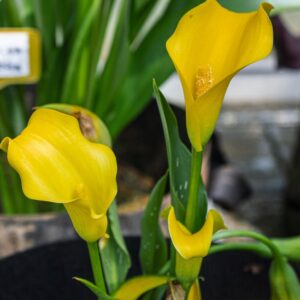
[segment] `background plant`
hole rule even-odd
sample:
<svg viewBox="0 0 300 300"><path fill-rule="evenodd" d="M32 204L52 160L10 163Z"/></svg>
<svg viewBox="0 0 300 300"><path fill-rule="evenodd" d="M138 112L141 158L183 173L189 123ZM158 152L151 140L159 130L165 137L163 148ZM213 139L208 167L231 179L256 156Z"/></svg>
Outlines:
<svg viewBox="0 0 300 300"><path fill-rule="evenodd" d="M152 94L151 81L154 76L161 83L174 71L163 44L174 28L179 17L186 11L196 5L200 1L142 0L129 1L125 0L80 0L76 1L4 0L0 3L0 27L33 27L39 29L42 37L43 57L41 79L36 86L10 86L0 92L0 136L16 136L24 128L33 106L38 106L51 102L64 102L83 106L97 113L107 125L114 140L121 131L144 107L150 99ZM5 159L1 156L0 178L2 210L6 213L34 212L38 210L56 209L56 206L39 206L24 200L16 174L8 168Z"/></svg>

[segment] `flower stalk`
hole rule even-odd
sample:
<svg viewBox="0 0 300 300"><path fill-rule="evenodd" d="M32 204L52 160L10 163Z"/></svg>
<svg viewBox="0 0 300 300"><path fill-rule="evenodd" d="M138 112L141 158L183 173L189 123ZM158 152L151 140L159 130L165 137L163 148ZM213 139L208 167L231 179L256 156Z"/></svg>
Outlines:
<svg viewBox="0 0 300 300"><path fill-rule="evenodd" d="M96 286L103 292L106 293L106 289L105 282L103 274L102 266L99 249L98 245L98 241L94 241L96 242L87 242L88 249L89 253L93 275Z"/></svg>
<svg viewBox="0 0 300 300"><path fill-rule="evenodd" d="M200 228L195 228L196 222L196 218L198 218L199 214L197 209L198 205L198 197L201 185L203 184L201 176L202 156L202 152L198 152L192 147L192 160L191 165L192 163L189 187L189 194L187 202L186 212L185 219L185 224L188 229L192 232ZM201 201L207 201L206 197L202 197ZM201 220L200 224L204 224L204 220Z"/></svg>
<svg viewBox="0 0 300 300"><path fill-rule="evenodd" d="M236 237L244 237L253 239L259 241L268 247L272 254L275 259L280 259L282 256L277 246L269 239L261 234L254 232L243 230L225 230L227 231L222 231L215 234L213 238L213 241L229 238Z"/></svg>
<svg viewBox="0 0 300 300"><path fill-rule="evenodd" d="M183 258L177 251L176 254L176 276L185 291L188 293L190 289L192 284L198 276L200 271L203 259L202 257L196 257L189 259L188 260Z"/></svg>

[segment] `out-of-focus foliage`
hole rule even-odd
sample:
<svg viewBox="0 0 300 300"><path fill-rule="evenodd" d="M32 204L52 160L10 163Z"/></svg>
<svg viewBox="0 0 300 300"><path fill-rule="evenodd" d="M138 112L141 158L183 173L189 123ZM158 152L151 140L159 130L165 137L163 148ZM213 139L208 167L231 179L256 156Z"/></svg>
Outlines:
<svg viewBox="0 0 300 300"><path fill-rule="evenodd" d="M179 18L183 13L202 1L176 1L164 0L154 1L138 0L134 1L120 0L66 1L12 0L3 0L0 5L0 26L5 27L21 27L28 26L38 28L42 34L43 54L43 61L42 78L33 97L34 105L39 105L55 101L77 104L90 109L100 115L107 124L114 138L129 121L139 113L151 96L151 81L154 76L159 84L163 82L173 70L172 66L165 49L165 42L170 34L174 29ZM24 100L25 92L19 93ZM20 125L18 129L24 127Z"/></svg>
<svg viewBox="0 0 300 300"><path fill-rule="evenodd" d="M2 0L0 4L0 27L35 27L41 32L43 49L42 77L37 85L28 87L22 86L11 86L0 91L0 136L16 136L24 128L33 107L53 102L61 102L83 106L95 112L107 125L114 140L129 122L141 111L153 95L151 82L154 77L160 85L174 70L165 48L165 42L174 29L181 15L202 1L140 0L63 0L42 1L38 0ZM7 166L3 157L1 157L0 175L1 199L7 199L6 203L12 203L11 207L1 209L8 213L25 212L34 212L37 208L24 206L18 177Z"/></svg>

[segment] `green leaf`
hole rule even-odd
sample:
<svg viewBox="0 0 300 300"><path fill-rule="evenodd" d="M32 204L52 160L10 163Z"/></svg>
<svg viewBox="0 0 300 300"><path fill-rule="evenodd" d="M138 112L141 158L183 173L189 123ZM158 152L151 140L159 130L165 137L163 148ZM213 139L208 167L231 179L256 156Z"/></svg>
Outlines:
<svg viewBox="0 0 300 300"><path fill-rule="evenodd" d="M134 3L134 9L139 12L143 9L146 7L144 6L150 5L148 4L153 3L153 0L135 0L133 1Z"/></svg>
<svg viewBox="0 0 300 300"><path fill-rule="evenodd" d="M171 0L158 0L160 1L156 1L151 10L145 19L141 27L137 33L131 44L131 48L133 52L134 51L140 46L142 42L156 24L164 14Z"/></svg>
<svg viewBox="0 0 300 300"><path fill-rule="evenodd" d="M77 64L79 59L81 59L81 53L83 49L87 46L86 42L90 33L91 28L95 17L99 9L101 3L97 0L94 0L89 6L88 10L78 31L74 40L74 44L69 54L70 55L68 63L68 66L65 79L64 81L64 85L62 94L62 98L65 102L70 103L78 102L78 99L74 99L74 82L76 82L77 70L78 66Z"/></svg>
<svg viewBox="0 0 300 300"><path fill-rule="evenodd" d="M108 233L110 235L109 239L101 239L100 249L102 260L105 277L109 292L113 292L124 282L129 268L131 264L130 257L121 233L117 212L117 207L114 201L109 210L108 216L109 220L109 224Z"/></svg>
<svg viewBox="0 0 300 300"><path fill-rule="evenodd" d="M6 112L9 116L9 119L14 121L11 123L14 133L12 134L17 135L21 133L21 132L24 128L26 124L28 115L24 102L24 90L22 86L10 86L5 89L6 98L6 102L9 98L10 99L8 103Z"/></svg>
<svg viewBox="0 0 300 300"><path fill-rule="evenodd" d="M42 42L44 49L46 57L49 59L51 56L52 51L55 47L55 16L54 1L47 1L33 0L33 4L35 20L39 30L40 30L42 38Z"/></svg>
<svg viewBox="0 0 300 300"><path fill-rule="evenodd" d="M105 121L109 128L111 118L121 106L127 104L116 97L121 85L126 78L128 70L130 55L129 51L128 28L128 11L129 1L123 1L122 6L118 8L119 18L117 21L116 30L114 34L114 38L112 42L111 49L107 49L109 46L109 41L106 40L104 47L105 52L102 52L101 59L98 64L98 68L95 86L97 87L94 106L95 110ZM117 125L120 120L114 119ZM112 105L115 102L119 104L116 106Z"/></svg>
<svg viewBox="0 0 300 300"><path fill-rule="evenodd" d="M138 33L141 29L146 20L149 16L155 5L157 1L150 0L145 0L139 1L141 2L134 0L136 1L132 1L131 10L131 16L129 21L130 23L130 33L129 38L130 36L130 41L133 41Z"/></svg>
<svg viewBox="0 0 300 300"><path fill-rule="evenodd" d="M19 9L15 0L5 0L7 1L3 1L3 3L7 20L9 26L12 27L21 27L22 25L22 23Z"/></svg>
<svg viewBox="0 0 300 300"><path fill-rule="evenodd" d="M116 299L104 293L93 283L88 280L78 277L74 277L72 278L81 283L94 293L98 298L98 300L116 300Z"/></svg>
<svg viewBox="0 0 300 300"><path fill-rule="evenodd" d="M102 0L102 4L100 9L95 19L91 33L90 42L88 43L93 43L94 47L89 47L90 56L89 65L89 73L87 77L87 82L86 91L83 99L84 103L87 108L92 108L94 102L102 102L107 98L97 100L96 96L97 88L102 88L103 84L99 82L99 71L98 65L102 55L101 56L102 51L108 51L109 54L111 51L107 49L105 43L104 43L106 32L109 26L112 7L114 3L109 0Z"/></svg>
<svg viewBox="0 0 300 300"><path fill-rule="evenodd" d="M71 0L66 0L62 1L58 0L53 0L54 1L55 19L55 45L57 48L61 48L65 43L69 33L74 23L74 2Z"/></svg>
<svg viewBox="0 0 300 300"><path fill-rule="evenodd" d="M175 116L167 102L154 81L153 86L155 95L159 110L163 128L166 144L170 176L170 183L172 199L172 203L175 209L177 218L182 222L184 222L186 202L188 198L189 183L189 179L191 171L191 154L181 140L179 135L177 121ZM197 227L201 228L203 224L201 221L205 220L207 209L207 201L202 201L206 196L206 192L203 184L201 184L201 189L198 195L198 205L197 210L201 216L199 215Z"/></svg>
<svg viewBox="0 0 300 300"><path fill-rule="evenodd" d="M23 1L14 0L15 4L17 7L21 20L22 26L28 27L32 27L34 24L34 18L33 13L34 9L34 5L32 0L21 0ZM11 0L6 0L9 1Z"/></svg>
<svg viewBox="0 0 300 300"><path fill-rule="evenodd" d="M218 2L223 6L233 11L240 12L246 12L253 11L257 10L260 4L264 2L267 2L273 5L274 9L271 11L271 15L273 15L286 11L290 11L300 9L300 4L299 0L267 0L269 1L257 0L246 1L236 0L219 0Z"/></svg>
<svg viewBox="0 0 300 300"><path fill-rule="evenodd" d="M158 181L151 194L149 198L148 203L143 215L142 219L140 257L143 273L148 274L157 274L159 270L163 267L167 260L167 245L162 233L159 223L160 213L160 209L165 192L168 176L168 174L166 174Z"/></svg>

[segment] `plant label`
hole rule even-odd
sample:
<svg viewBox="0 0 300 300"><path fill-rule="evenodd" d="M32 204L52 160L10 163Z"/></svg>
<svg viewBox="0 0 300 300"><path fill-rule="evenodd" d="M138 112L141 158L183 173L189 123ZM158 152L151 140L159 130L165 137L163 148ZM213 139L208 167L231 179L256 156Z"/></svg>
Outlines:
<svg viewBox="0 0 300 300"><path fill-rule="evenodd" d="M33 83L39 80L40 76L40 55L41 49L39 32L33 29L2 28L0 31L0 88L13 84L26 84Z"/></svg>

